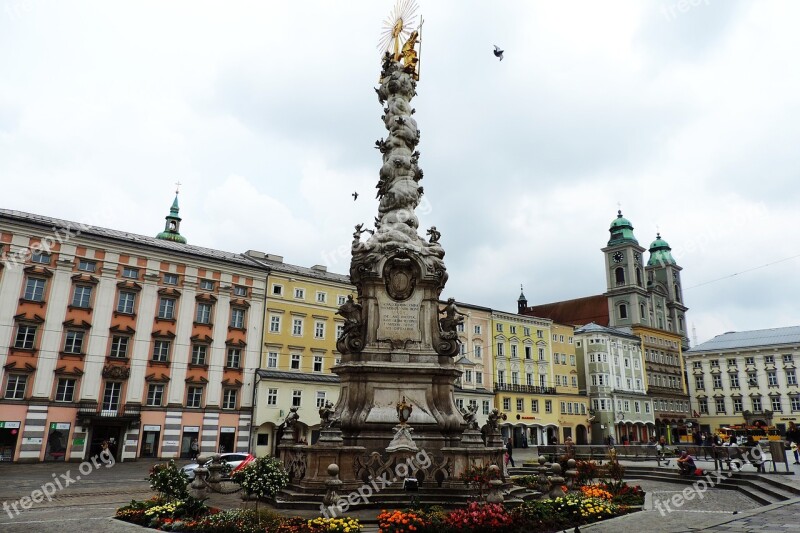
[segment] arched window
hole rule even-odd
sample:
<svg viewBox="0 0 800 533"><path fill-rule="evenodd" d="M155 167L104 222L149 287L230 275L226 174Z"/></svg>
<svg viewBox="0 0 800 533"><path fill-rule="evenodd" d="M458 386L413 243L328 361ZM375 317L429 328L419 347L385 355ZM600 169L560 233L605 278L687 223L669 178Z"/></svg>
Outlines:
<svg viewBox="0 0 800 533"><path fill-rule="evenodd" d="M625 275L624 268L620 267L619 267L615 269L615 280L618 285L620 284L624 284L625 282Z"/></svg>
<svg viewBox="0 0 800 533"><path fill-rule="evenodd" d="M640 305L640 318L641 320L645 320L646 316L645 306L642 302Z"/></svg>
<svg viewBox="0 0 800 533"><path fill-rule="evenodd" d="M637 285L641 287L642 285L642 278L641 271L637 266L636 271L636 277Z"/></svg>
<svg viewBox="0 0 800 533"><path fill-rule="evenodd" d="M619 307L619 318L622 319L626 319L628 318L627 305L625 304L620 304Z"/></svg>
<svg viewBox="0 0 800 533"><path fill-rule="evenodd" d="M675 294L675 300L679 302L681 301L680 294L680 289L678 284L675 284L674 288Z"/></svg>
<svg viewBox="0 0 800 533"><path fill-rule="evenodd" d="M684 327L683 324L683 317L681 316L678 317L679 332L683 332Z"/></svg>

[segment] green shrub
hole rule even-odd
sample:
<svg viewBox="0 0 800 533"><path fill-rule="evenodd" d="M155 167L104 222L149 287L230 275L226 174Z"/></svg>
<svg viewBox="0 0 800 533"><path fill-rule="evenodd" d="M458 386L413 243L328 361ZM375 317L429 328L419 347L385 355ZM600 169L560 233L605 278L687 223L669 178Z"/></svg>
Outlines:
<svg viewBox="0 0 800 533"><path fill-rule="evenodd" d="M166 500L179 500L187 498L189 494L187 485L189 481L187 475L176 465L174 460L170 460L167 464L161 463L152 466L147 480L150 482L150 488L158 492L161 497Z"/></svg>
<svg viewBox="0 0 800 533"><path fill-rule="evenodd" d="M268 497L274 497L275 494L287 485L289 481L289 477L282 464L279 460L273 457L261 457L253 461L243 468L233 473L232 476L233 481L240 485L247 494L256 496L260 499Z"/></svg>

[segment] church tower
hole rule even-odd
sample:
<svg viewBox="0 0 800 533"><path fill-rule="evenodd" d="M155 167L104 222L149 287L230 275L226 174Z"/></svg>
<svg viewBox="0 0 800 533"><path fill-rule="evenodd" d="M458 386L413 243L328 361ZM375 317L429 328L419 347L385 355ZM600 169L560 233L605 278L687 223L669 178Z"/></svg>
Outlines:
<svg viewBox="0 0 800 533"><path fill-rule="evenodd" d="M616 326L651 325L648 309L648 294L644 278L643 255L645 248L641 247L634 235L632 223L618 211L617 218L613 220L609 228L610 238L604 249L607 285L606 296L609 308L609 325Z"/></svg>
<svg viewBox="0 0 800 533"><path fill-rule="evenodd" d="M521 284L521 293L518 299L518 314L524 314L524 313L527 308L527 300L524 294L523 290L523 286Z"/></svg>
<svg viewBox="0 0 800 533"><path fill-rule="evenodd" d="M166 221L164 230L156 236L156 239L173 241L183 244L187 244L187 239L181 235L179 231L180 227L181 219L179 215L178 196L178 192L176 189L176 195L169 213L165 218Z"/></svg>
<svg viewBox="0 0 800 533"><path fill-rule="evenodd" d="M669 244L657 233L656 239L649 246L649 257L646 269L647 279L647 289L651 293L652 309L652 327L680 334L684 348L688 348L688 331L685 314L688 309L683 302L681 278L681 268L672 256Z"/></svg>

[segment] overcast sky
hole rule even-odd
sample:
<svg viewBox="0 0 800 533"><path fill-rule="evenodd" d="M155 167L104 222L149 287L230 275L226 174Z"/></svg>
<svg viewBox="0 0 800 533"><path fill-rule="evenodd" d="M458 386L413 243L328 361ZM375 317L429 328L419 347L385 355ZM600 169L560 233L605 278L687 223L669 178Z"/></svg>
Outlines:
<svg viewBox="0 0 800 533"><path fill-rule="evenodd" d="M800 1L671 1L419 1L424 23L417 111L425 202L419 210L422 229L434 224L441 232L450 279L443 296L513 312L521 282L531 305L604 292L603 248L619 204L646 248L660 230L683 269L688 325L694 325L700 342L726 331L800 325L798 257L800 145ZM374 192L381 160L373 141L385 135L375 91L381 58L376 46L392 1L122 2L50 2L7 0L0 2L0 206L150 235L161 231L179 179L182 231L190 243L232 251L258 250L283 255L287 262L303 265L327 264L332 272L347 273L353 225L371 221L378 210ZM491 54L494 43L506 50L502 63Z"/></svg>

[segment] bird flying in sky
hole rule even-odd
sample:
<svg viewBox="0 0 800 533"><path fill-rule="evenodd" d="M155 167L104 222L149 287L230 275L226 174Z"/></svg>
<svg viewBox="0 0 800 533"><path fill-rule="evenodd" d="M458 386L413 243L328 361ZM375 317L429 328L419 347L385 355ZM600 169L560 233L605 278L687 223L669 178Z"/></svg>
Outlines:
<svg viewBox="0 0 800 533"><path fill-rule="evenodd" d="M353 196L354 201L356 201L358 197L358 193L357 192L353 192L351 196Z"/></svg>
<svg viewBox="0 0 800 533"><path fill-rule="evenodd" d="M496 45L494 45L494 55L499 58L500 61L504 60L503 59L503 53L505 52Z"/></svg>

